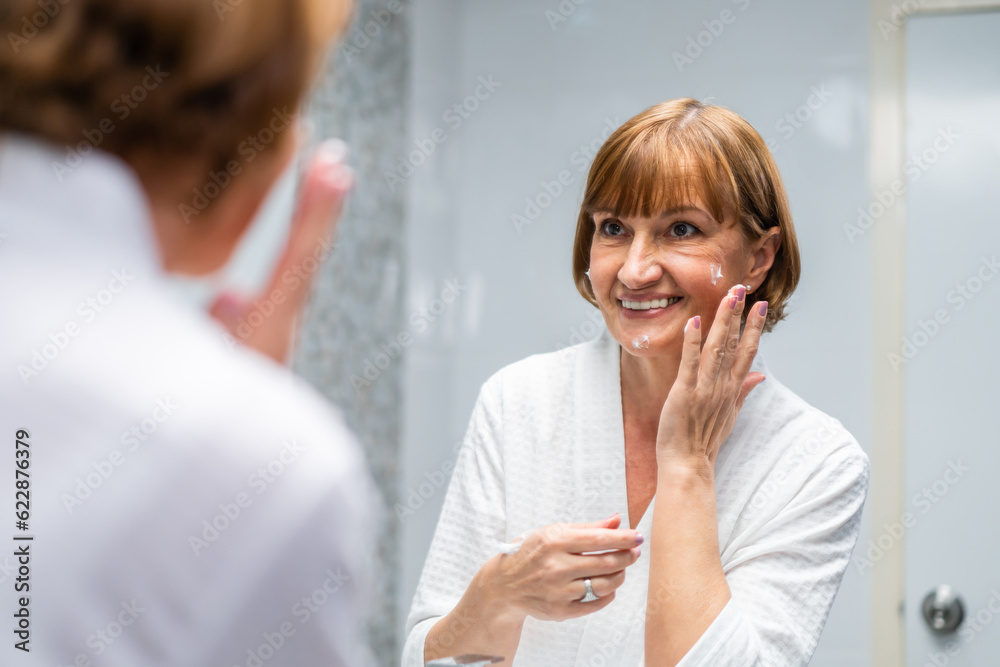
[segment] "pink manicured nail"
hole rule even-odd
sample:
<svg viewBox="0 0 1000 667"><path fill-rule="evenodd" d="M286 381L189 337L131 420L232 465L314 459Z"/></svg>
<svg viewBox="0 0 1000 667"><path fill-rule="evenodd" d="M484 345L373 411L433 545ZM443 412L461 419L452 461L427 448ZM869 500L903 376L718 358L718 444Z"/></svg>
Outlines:
<svg viewBox="0 0 1000 667"><path fill-rule="evenodd" d="M700 329L701 322L700 317L701 316L695 316L694 318L693 325L695 329Z"/></svg>
<svg viewBox="0 0 1000 667"><path fill-rule="evenodd" d="M734 310L736 306L737 300L736 296L732 296L729 300L729 307Z"/></svg>
<svg viewBox="0 0 1000 667"><path fill-rule="evenodd" d="M766 316L768 305L768 301L761 301L758 307L758 311L761 316Z"/></svg>
<svg viewBox="0 0 1000 667"><path fill-rule="evenodd" d="M637 546L643 544L645 540L643 535L639 533L636 533L636 544Z"/></svg>

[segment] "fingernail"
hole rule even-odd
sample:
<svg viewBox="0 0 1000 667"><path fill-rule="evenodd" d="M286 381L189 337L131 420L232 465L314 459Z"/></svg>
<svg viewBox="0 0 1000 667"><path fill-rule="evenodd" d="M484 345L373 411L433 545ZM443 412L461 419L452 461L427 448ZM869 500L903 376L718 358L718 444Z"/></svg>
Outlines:
<svg viewBox="0 0 1000 667"><path fill-rule="evenodd" d="M644 536L640 533L636 533L636 542L637 546L643 544L645 540Z"/></svg>
<svg viewBox="0 0 1000 667"><path fill-rule="evenodd" d="M693 325L695 329L700 329L701 322L700 317L701 316L695 316L694 319Z"/></svg>
<svg viewBox="0 0 1000 667"><path fill-rule="evenodd" d="M641 549L642 548L637 548L636 551L636 558L640 557L642 552Z"/></svg>
<svg viewBox="0 0 1000 667"><path fill-rule="evenodd" d="M240 299L234 295L229 293L226 293L219 297L217 304L217 310L221 315L229 317L234 317L240 314Z"/></svg>
<svg viewBox="0 0 1000 667"><path fill-rule="evenodd" d="M332 138L324 141L317 147L316 156L326 164L339 164L345 162L349 151L345 142L338 138Z"/></svg>
<svg viewBox="0 0 1000 667"><path fill-rule="evenodd" d="M758 311L761 316L765 316L767 312L768 305L768 301L761 301L758 307Z"/></svg>
<svg viewBox="0 0 1000 667"><path fill-rule="evenodd" d="M736 291L736 296L737 300L741 302L744 300L747 290L745 285L738 285Z"/></svg>
<svg viewBox="0 0 1000 667"><path fill-rule="evenodd" d="M730 309L735 309L737 301L737 299L734 295L729 298L729 305Z"/></svg>

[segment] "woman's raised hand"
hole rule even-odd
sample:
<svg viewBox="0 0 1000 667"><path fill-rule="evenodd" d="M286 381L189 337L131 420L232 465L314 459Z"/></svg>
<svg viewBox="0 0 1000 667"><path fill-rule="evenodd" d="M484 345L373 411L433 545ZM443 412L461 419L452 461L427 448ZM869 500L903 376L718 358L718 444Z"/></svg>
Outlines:
<svg viewBox="0 0 1000 667"><path fill-rule="evenodd" d="M230 293L222 294L211 307L210 314L225 326L237 340L283 364L287 364L295 332L296 319L307 301L316 272L303 272L301 268L314 258L318 248L328 246L353 183L353 171L346 165L347 147L339 140L329 140L321 145L310 161L304 177L287 245L268 285L259 298L263 300L270 298L275 302L274 309L259 325L242 332L237 323L249 320L249 314L255 307L254 300ZM285 282L292 273L307 276L290 286Z"/></svg>
<svg viewBox="0 0 1000 667"><path fill-rule="evenodd" d="M615 514L607 519L591 523L555 524L539 529L527 535L516 553L498 556L494 561L489 584L490 596L503 604L509 615L524 616L528 615L541 620L564 620L592 613L609 605L625 578L625 569L637 561L643 539L635 530L619 530L620 516ZM598 600L581 603L586 591L584 580L589 578Z"/></svg>
<svg viewBox="0 0 1000 667"><path fill-rule="evenodd" d="M746 287L738 284L722 299L703 349L699 316L692 318L686 324L682 354L677 376L662 410L657 435L657 460L659 465L684 465L708 472L712 471L721 444L730 433L746 396L766 378L763 374L749 371L757 351L766 316L767 301L758 302L748 316L742 337L740 333L741 315L745 306Z"/></svg>

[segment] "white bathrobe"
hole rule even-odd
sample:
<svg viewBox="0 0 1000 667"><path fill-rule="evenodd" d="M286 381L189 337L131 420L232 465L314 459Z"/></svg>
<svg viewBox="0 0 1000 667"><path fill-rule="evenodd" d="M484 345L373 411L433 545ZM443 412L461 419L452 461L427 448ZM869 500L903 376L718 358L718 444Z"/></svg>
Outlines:
<svg viewBox="0 0 1000 667"><path fill-rule="evenodd" d="M869 476L869 459L852 435L837 421L804 401L772 376L759 354L752 367L768 376L747 398L730 435L721 446L715 470L720 556L733 597L680 664L685 667L805 666L814 652L858 535ZM606 330L598 339L552 353L533 356L502 369L483 384L408 618L403 667L421 666L426 635L435 622L455 606L477 571L507 543L525 533L552 523L594 521L618 512L629 527L620 385L620 348ZM514 665L599 667L643 665L649 555L645 553L630 568L614 602L599 612L559 623L528 618L524 624ZM636 527L644 536L651 536L653 501Z"/></svg>
<svg viewBox="0 0 1000 667"><path fill-rule="evenodd" d="M25 654L12 647L19 638L6 629L2 665L124 667L341 666L365 664L358 619L366 595L374 519L370 480L362 450L338 411L303 380L257 352L228 344L222 327L174 294L163 270L143 190L133 172L120 159L93 149L67 174L57 167L67 161L68 149L23 135L0 136L0 430L4 447L0 468L7 521L0 570L5 625L14 628L16 545L30 548L30 580L17 592L29 600L31 637ZM29 478L31 541L12 543L16 433L21 428L30 433Z"/></svg>

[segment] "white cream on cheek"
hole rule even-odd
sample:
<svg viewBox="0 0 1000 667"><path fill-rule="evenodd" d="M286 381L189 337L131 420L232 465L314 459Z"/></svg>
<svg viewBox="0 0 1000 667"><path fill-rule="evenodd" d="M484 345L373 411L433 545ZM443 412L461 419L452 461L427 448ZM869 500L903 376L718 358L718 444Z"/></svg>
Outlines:
<svg viewBox="0 0 1000 667"><path fill-rule="evenodd" d="M712 263L710 266L710 278L713 285L717 285L723 276L722 272L722 268L720 264Z"/></svg>

